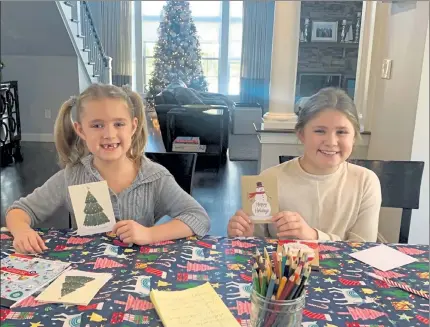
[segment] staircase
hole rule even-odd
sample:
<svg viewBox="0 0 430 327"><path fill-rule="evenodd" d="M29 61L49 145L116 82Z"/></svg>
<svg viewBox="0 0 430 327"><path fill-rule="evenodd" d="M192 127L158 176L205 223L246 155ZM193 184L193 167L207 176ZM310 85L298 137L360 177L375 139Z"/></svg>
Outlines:
<svg viewBox="0 0 430 327"><path fill-rule="evenodd" d="M81 65L79 67L84 67L90 83L97 83L112 84L112 71L111 64L112 58L107 56L104 51L99 35L96 30L94 20L91 14L87 1L55 1L72 42Z"/></svg>
<svg viewBox="0 0 430 327"><path fill-rule="evenodd" d="M86 1L65 2L61 1L1 1L1 39L0 56L4 66L1 70L2 83L16 81L19 89L19 111L21 126L21 141L52 142L54 122L62 103L71 96L81 94L91 83L98 83L111 84L111 58L107 57L100 40L96 26ZM4 138L1 129L6 127L0 124L0 143ZM8 124L8 128L15 129L13 125Z"/></svg>

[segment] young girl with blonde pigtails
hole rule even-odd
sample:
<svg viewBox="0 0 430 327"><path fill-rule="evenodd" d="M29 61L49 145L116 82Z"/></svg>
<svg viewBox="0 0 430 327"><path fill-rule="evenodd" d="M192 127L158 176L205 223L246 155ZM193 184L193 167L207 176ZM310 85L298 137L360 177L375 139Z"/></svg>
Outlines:
<svg viewBox="0 0 430 327"><path fill-rule="evenodd" d="M210 228L210 219L203 208L177 184L173 176L163 167L147 159L144 154L147 137L146 120L142 101L139 95L127 87L120 87L109 85L93 84L77 97L72 97L61 106L54 128L55 143L62 169L30 194L14 202L7 211L6 222L8 228L14 237L14 248L21 253L39 253L46 249L44 242L32 227L46 220L61 206L65 205L74 219L68 186L107 180L114 212L117 222L112 231L124 242L140 245L195 235L204 236ZM165 215L172 217L171 221L159 225L155 225L158 220ZM71 119L73 111L76 120Z"/></svg>

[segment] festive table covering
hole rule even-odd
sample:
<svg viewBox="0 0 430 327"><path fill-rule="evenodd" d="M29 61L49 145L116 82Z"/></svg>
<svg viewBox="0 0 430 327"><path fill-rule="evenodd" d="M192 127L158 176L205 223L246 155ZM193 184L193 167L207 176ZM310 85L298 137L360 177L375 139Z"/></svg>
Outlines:
<svg viewBox="0 0 430 327"><path fill-rule="evenodd" d="M277 241L269 239L245 238L233 239L209 236L202 239L192 237L174 242L169 241L147 246L128 247L113 235L108 234L79 237L74 230L57 230L39 229L39 233L49 247L40 257L72 262L73 268L87 271L112 273L113 277L99 292L88 306L71 306L55 304L41 304L32 296L13 309L1 308L0 323L2 327L28 326L32 327L89 326L162 326L148 295L150 289L169 290L182 290L209 281L242 326L250 326L250 318L251 265L252 257L257 247L261 252L265 245L269 252L276 249ZM429 291L429 247L424 245L390 244L395 248L418 259L415 263L387 272L378 271L350 257L348 253L368 248L375 245L371 243L328 242L319 244L320 258L320 271L312 273L307 295L302 327L328 327L429 326L429 301L388 285L365 274L365 272L374 272L378 275L405 282L416 289ZM12 238L8 232L1 232L1 258L13 253Z"/></svg>

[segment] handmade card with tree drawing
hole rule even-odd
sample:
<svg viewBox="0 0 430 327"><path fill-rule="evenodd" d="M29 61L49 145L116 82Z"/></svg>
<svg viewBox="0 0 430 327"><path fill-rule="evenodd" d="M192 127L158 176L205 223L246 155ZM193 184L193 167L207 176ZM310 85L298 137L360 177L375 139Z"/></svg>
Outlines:
<svg viewBox="0 0 430 327"><path fill-rule="evenodd" d="M277 180L275 176L241 176L242 192L242 208L254 223L270 223L272 215L276 214L279 210L278 195Z"/></svg>
<svg viewBox="0 0 430 327"><path fill-rule="evenodd" d="M108 273L95 273L77 270L68 270L61 275L35 299L41 302L58 303L62 303L78 305L88 305L97 293L107 282L113 276Z"/></svg>
<svg viewBox="0 0 430 327"><path fill-rule="evenodd" d="M72 203L77 226L77 233L82 236L111 231L116 222L110 197L108 186L106 181L70 186L69 187L69 192Z"/></svg>

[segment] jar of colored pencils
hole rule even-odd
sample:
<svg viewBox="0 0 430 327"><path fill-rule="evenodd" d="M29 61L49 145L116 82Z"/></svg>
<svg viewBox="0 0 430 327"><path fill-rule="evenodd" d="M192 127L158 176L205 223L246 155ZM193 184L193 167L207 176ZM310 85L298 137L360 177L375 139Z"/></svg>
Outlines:
<svg viewBox="0 0 430 327"><path fill-rule="evenodd" d="M305 299L306 295L305 292L299 297L292 300L277 300L273 295L271 299L268 299L260 294L253 288L251 295L251 327L301 327L303 309L305 305Z"/></svg>
<svg viewBox="0 0 430 327"><path fill-rule="evenodd" d="M272 253L272 261L265 247L262 256L257 248L254 262L252 276L253 281L251 295L251 327L300 327L302 319L303 309L305 305L306 289L311 271L311 267L307 254L302 252L292 253L291 249L285 246Z"/></svg>

